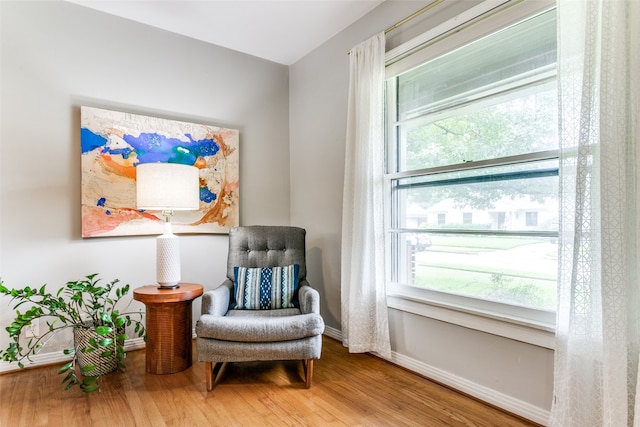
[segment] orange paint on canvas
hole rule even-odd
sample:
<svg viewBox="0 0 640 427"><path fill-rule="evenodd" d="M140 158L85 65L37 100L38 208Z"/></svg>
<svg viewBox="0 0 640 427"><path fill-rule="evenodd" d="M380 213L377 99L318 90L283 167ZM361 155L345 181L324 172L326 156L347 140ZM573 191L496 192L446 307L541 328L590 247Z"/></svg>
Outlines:
<svg viewBox="0 0 640 427"><path fill-rule="evenodd" d="M133 179L137 178L136 177L136 169L133 164L132 160L127 160L124 165L114 160L110 154L103 154L99 156L98 161L101 165L104 170L116 175Z"/></svg>
<svg viewBox="0 0 640 427"><path fill-rule="evenodd" d="M141 218L146 218L152 220L158 220L157 217L148 213L132 209L109 209L109 215L104 207L93 207L82 205L82 228L83 232L82 237L90 237L114 230L123 222Z"/></svg>
<svg viewBox="0 0 640 427"><path fill-rule="evenodd" d="M239 188L239 181L233 181L235 182L230 182L226 183L224 187L224 191L227 193L230 193Z"/></svg>

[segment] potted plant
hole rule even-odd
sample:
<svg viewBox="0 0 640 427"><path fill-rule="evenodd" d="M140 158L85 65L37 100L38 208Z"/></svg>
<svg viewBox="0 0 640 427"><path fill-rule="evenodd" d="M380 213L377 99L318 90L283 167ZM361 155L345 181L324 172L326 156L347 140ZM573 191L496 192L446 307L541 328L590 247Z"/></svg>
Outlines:
<svg viewBox="0 0 640 427"><path fill-rule="evenodd" d="M77 384L84 393L100 389L103 375L115 370L124 371L125 367L123 361L126 356L124 345L126 338L125 327L133 325L138 337L145 337L142 312L121 312L117 307L118 303L129 291L130 285L118 286L119 279L103 284L96 274L92 274L79 281L68 282L54 294L47 292L45 285L38 289L27 286L21 289L8 289L0 280L0 293L10 296L16 303L12 308L17 311L14 320L6 329L11 340L7 348L0 353L1 360L9 362L17 362L20 368L24 368L23 361L36 354L43 345L56 334L67 329L72 329L74 333L74 348L64 349L64 354L69 355L72 359L63 365L58 373L66 375L62 382L67 390ZM47 329L41 336L26 339L24 335L31 325L42 318L46 321ZM21 312L18 308L24 305L27 311Z"/></svg>

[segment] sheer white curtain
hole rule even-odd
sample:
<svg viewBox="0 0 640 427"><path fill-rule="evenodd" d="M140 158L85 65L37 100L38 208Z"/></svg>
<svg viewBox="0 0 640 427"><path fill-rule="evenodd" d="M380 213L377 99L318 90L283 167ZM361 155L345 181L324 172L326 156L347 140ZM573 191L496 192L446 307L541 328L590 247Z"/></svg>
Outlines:
<svg viewBox="0 0 640 427"><path fill-rule="evenodd" d="M385 37L383 32L351 49L350 56L350 85L349 89L343 202L342 235L341 311L343 344L352 352L376 352L385 357L390 357L390 347L384 271L384 180L384 83Z"/></svg>
<svg viewBox="0 0 640 427"><path fill-rule="evenodd" d="M640 419L633 414L640 409L637 403L640 307L638 273L638 179L640 44L640 3L636 0L558 0L558 23L561 171L560 275L555 366L554 393L550 425L566 427L605 426L618 427L640 425Z"/></svg>

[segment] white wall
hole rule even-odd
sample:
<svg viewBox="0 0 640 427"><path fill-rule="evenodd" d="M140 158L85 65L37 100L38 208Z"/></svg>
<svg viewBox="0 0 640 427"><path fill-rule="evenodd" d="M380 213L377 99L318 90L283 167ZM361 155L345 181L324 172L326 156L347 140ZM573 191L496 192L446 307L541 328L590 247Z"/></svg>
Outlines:
<svg viewBox="0 0 640 427"><path fill-rule="evenodd" d="M96 272L106 279L118 278L134 287L155 282L155 238L150 236L82 239L80 233L80 105L86 105L172 119L197 122L240 129L240 224L289 224L289 204L288 67L173 34L73 4L59 1L1 1L0 5L1 24L0 231L0 276L7 287L38 286L46 283L54 287ZM227 235L182 235L182 281L201 283L208 289L218 287L226 273ZM9 338L4 330L12 318L7 299L0 299L0 346L5 347ZM193 310L199 314L198 299Z"/></svg>
<svg viewBox="0 0 640 427"><path fill-rule="evenodd" d="M309 253L313 263L309 270L309 281L322 292L322 313L328 326L337 330L341 329L340 296L340 258L341 216L345 145L349 49L426 5L429 1L387 1L291 67L290 88L291 156L291 222L307 228ZM552 396L553 350L532 345L395 309L389 309L394 361L429 376L539 422L545 422ZM445 2L431 11L387 35L387 51L478 3L478 1Z"/></svg>

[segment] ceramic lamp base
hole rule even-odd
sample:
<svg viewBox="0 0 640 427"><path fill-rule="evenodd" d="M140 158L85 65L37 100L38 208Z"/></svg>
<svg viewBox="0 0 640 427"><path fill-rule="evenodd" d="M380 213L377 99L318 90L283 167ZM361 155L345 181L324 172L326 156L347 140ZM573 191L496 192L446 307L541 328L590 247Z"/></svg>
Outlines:
<svg viewBox="0 0 640 427"><path fill-rule="evenodd" d="M181 278L180 253L179 240L177 236L172 234L170 228L168 234L165 226L165 233L157 238L157 281L160 288L174 288L178 286Z"/></svg>

